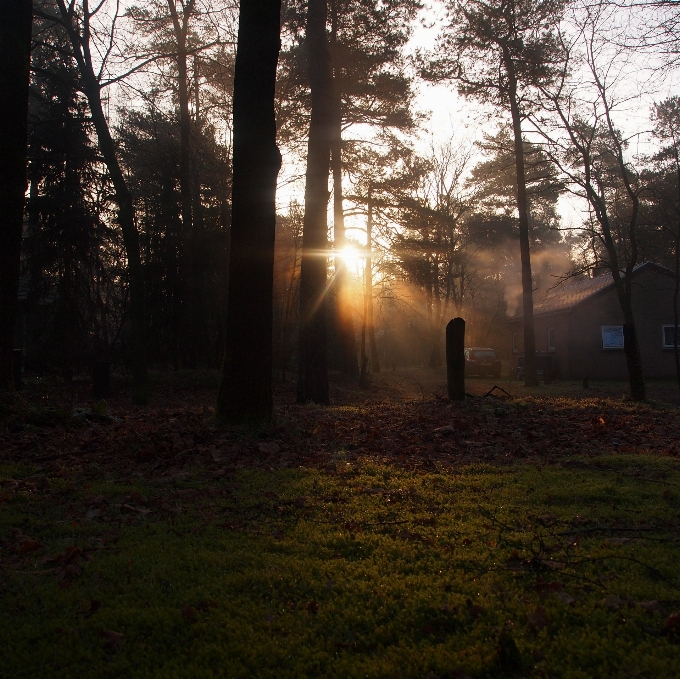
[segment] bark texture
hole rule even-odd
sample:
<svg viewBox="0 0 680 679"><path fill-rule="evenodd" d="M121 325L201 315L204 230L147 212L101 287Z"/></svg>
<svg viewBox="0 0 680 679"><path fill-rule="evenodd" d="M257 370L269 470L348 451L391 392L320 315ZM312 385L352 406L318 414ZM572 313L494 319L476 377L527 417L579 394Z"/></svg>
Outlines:
<svg viewBox="0 0 680 679"><path fill-rule="evenodd" d="M327 0L309 0L306 39L312 107L308 146L300 285L300 319L297 403L314 402L326 405L329 401L327 366L326 311L327 307L327 208L329 195L328 186L332 122L331 79L331 63L326 32Z"/></svg>
<svg viewBox="0 0 680 679"><path fill-rule="evenodd" d="M276 71L280 46L280 0L241 0L235 70L233 109L233 128L234 132L232 214L229 281L225 354L215 413L217 419L236 423L267 420L272 417L272 324L276 181L281 163L281 156L277 146L274 104Z"/></svg>
<svg viewBox="0 0 680 679"><path fill-rule="evenodd" d="M379 358L375 334L372 275L372 254L373 232L373 202L372 187L369 185L368 195L367 236L365 268L365 294L366 324L370 348L371 360L371 373L380 373Z"/></svg>
<svg viewBox="0 0 680 679"><path fill-rule="evenodd" d="M512 59L506 48L505 53L505 64L509 82L509 97L513 127L517 190L517 205L518 209L523 301L523 321L525 368L525 386L536 386L538 382L535 353L535 339L533 305L533 286L531 266L528 205L525 174L524 155L524 147L522 138L521 119L517 95L517 82Z"/></svg>
<svg viewBox="0 0 680 679"><path fill-rule="evenodd" d="M193 206L194 200L191 154L191 136L192 128L189 104L190 99L187 54L187 42L189 21L195 2L191 0L181 10L175 0L167 0L177 47L176 61L177 71L177 88L179 108L180 153L179 162L179 176L183 242L181 255L182 287L180 292L181 334L181 359L183 366L190 369L198 367L195 342L196 327L193 311L195 303L194 258L195 243Z"/></svg>
<svg viewBox="0 0 680 679"><path fill-rule="evenodd" d="M13 345L17 310L23 216L27 181L27 124L32 13L32 0L0 0L0 115L0 391L15 389L13 374Z"/></svg>
<svg viewBox="0 0 680 679"><path fill-rule="evenodd" d="M335 288L338 338L341 352L341 365L343 374L353 377L359 376L359 367L357 361L357 351L352 312L347 268L343 253L346 246L346 235L344 219L342 176L342 100L338 82L337 61L337 2L331 2L331 25L330 48L332 67L332 106L331 169L333 181L333 236L335 253Z"/></svg>

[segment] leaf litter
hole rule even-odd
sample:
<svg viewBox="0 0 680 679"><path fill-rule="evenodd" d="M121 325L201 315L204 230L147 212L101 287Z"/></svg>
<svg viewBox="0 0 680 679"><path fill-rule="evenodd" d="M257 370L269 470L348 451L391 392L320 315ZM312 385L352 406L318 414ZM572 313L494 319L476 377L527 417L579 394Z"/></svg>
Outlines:
<svg viewBox="0 0 680 679"><path fill-rule="evenodd" d="M411 644L434 651L443 664L419 662L411 676L459 676L486 677L495 671L572 674L565 652L584 623L606 631L614 623L624 638L655 639L656 651L626 659L628 665L670 667L678 661L680 585L672 566L679 544L677 419L654 407L604 399L481 398L457 405L438 399L409 402L374 402L323 409L279 404L276 424L262 431L219 428L211 423L211 392L199 399L136 410L111 403L111 417L48 418L48 425L19 427L17 417L2 433L0 504L9 516L0 527L0 565L7 578L1 595L15 602L15 614L28 615L33 606L21 592L28 574L41 599L88 594L81 620L94 623L101 612L164 604L165 616L175 613L192 627L238 617L247 626L251 618L228 602L244 596L241 584L225 595L208 575L156 574L157 566L137 573L140 548L159 549L160 533L178 549L198 553L213 542L220 547L202 564L206 572L224 550L239 553L230 536L247 541L260 553L282 578L268 596L240 599L245 611L281 599L286 614L263 613L262 617L283 642L318 643L313 628L297 627L292 618L302 618L337 637L323 671L329 676L360 663L369 677L401 667L389 650ZM99 636L104 662L153 651L139 627L115 615L107 626L83 628L82 634ZM353 627L385 606L394 606L391 636L369 642ZM404 607L399 583L412 571L418 573L409 590L415 601ZM302 590L282 585L303 565L324 575L297 574ZM102 577L116 581L119 594L90 591ZM341 623L329 597L341 597L349 616ZM192 598L175 593L178 579L191 589L205 587ZM590 665L604 668L600 651L591 650ZM271 676L294 676L298 670L287 665ZM147 580L154 591L132 595ZM387 649L377 660L371 642ZM273 578L256 569L253 580ZM128 603L114 605L129 590ZM424 605L434 595L440 603Z"/></svg>

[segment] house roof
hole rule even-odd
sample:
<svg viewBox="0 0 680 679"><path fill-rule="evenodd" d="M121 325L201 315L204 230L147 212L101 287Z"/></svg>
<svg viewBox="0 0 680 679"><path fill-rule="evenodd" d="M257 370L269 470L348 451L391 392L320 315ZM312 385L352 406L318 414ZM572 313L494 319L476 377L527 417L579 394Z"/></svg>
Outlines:
<svg viewBox="0 0 680 679"><path fill-rule="evenodd" d="M591 278L580 279L572 278L562 285L558 285L550 289L541 297L534 302L534 315L538 315L565 311L569 310L600 292L615 285L610 272ZM642 262L634 268L633 275L637 274L643 269L653 269L665 275L675 275L670 269L652 262ZM521 310L511 318L516 319L523 316Z"/></svg>

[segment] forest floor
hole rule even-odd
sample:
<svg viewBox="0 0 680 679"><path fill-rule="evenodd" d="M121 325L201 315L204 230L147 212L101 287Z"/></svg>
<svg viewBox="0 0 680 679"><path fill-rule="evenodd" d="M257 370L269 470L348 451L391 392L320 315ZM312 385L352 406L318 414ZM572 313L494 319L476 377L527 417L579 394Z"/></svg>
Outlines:
<svg viewBox="0 0 680 679"><path fill-rule="evenodd" d="M443 396L444 374L415 368L380 374L366 390L339 378L332 380L332 407L295 406L293 384L277 384L277 422L259 431L216 427L211 420L217 380L216 373L154 374L150 406L132 407L128 382L119 378L107 403L91 404L87 382L31 381L16 401L0 407L0 677L356 677L418 679L521 677L677 677L680 658L680 401L673 383L650 383L648 403L631 403L624 383L555 383L528 390L516 381L469 379L466 403L449 403Z"/></svg>

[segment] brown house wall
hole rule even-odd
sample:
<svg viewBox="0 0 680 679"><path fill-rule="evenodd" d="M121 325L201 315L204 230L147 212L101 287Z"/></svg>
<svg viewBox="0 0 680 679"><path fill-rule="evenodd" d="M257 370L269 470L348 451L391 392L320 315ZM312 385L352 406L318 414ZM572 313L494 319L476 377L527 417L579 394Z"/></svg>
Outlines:
<svg viewBox="0 0 680 679"><path fill-rule="evenodd" d="M602 349L601 325L623 325L623 317L614 288L610 287L579 304L570 310L558 313L535 316L536 342L537 351L547 351L547 328L554 328L555 355L558 360L562 378L581 379L587 375L593 379L628 379L624 350ZM673 349L663 349L662 326L673 324L673 277L650 268L635 275L633 291L633 303L636 326L641 352L644 376L650 378L668 378L676 376ZM511 322L511 330L520 339L522 332L521 320ZM512 362L511 369L516 366L516 362Z"/></svg>

